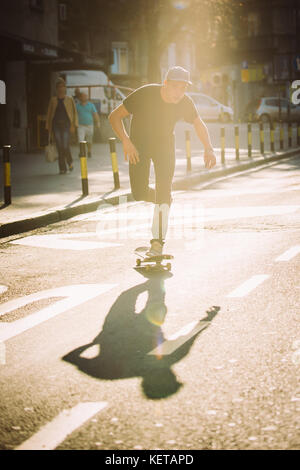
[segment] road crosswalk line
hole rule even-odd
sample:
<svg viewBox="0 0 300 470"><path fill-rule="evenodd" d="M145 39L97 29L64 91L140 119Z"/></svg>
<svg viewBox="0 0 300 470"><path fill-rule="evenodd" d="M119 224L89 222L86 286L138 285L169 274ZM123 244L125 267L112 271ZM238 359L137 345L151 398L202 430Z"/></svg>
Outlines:
<svg viewBox="0 0 300 470"><path fill-rule="evenodd" d="M34 435L16 448L14 450L53 450L61 444L69 435L99 412L107 407L107 402L87 402L83 403L80 403L74 407L68 410L64 410L52 421L44 426Z"/></svg>
<svg viewBox="0 0 300 470"><path fill-rule="evenodd" d="M232 292L228 295L226 296L229 297L233 297L231 298L238 297L243 297L250 293L253 290L259 285L271 276L267 275L255 275L257 276L253 276Z"/></svg>
<svg viewBox="0 0 300 470"><path fill-rule="evenodd" d="M274 260L277 262L284 261L289 261L294 257L300 253L300 245L295 245L297 246L292 247Z"/></svg>

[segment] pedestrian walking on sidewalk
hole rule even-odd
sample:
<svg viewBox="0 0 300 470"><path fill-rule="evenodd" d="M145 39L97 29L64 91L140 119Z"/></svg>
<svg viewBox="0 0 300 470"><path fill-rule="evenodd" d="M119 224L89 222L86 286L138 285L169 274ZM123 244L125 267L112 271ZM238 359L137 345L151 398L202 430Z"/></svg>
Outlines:
<svg viewBox="0 0 300 470"><path fill-rule="evenodd" d="M76 87L75 90L73 98L75 103L76 104L80 102L80 98L81 92L79 87Z"/></svg>
<svg viewBox="0 0 300 470"><path fill-rule="evenodd" d="M94 104L88 101L88 97L86 93L80 93L80 101L76 105L77 110L79 123L78 130L78 138L79 142L83 141L87 141L88 151L88 157L91 158L92 156L92 147L94 131L94 121L99 129L100 127L100 119L97 111Z"/></svg>
<svg viewBox="0 0 300 470"><path fill-rule="evenodd" d="M110 122L114 131L122 142L126 161L129 160L129 168L130 180L133 197L137 200L141 200L155 203L154 215L153 217L151 246L148 252L149 256L162 254L164 241L167 231L170 205L172 200L171 195L172 182L175 166L175 150L174 129L176 122L182 119L193 125L197 135L204 147L204 155L205 167L209 169L216 165L216 159L207 128L201 119L191 98L185 94L190 83L189 72L183 68L177 66L169 69L162 85L158 84L151 84L143 86L133 92L124 99L123 103L113 110L109 117ZM149 187L150 164L152 159L155 171L155 190ZM132 114L131 128L129 138L123 123L123 119ZM159 230L159 212L162 212L162 234Z"/></svg>
<svg viewBox="0 0 300 470"><path fill-rule="evenodd" d="M51 140L53 133L55 140L58 153L58 159L60 174L65 174L67 170L66 162L68 165L69 171L73 171L73 161L70 146L70 133L74 134L77 126L78 126L78 117L76 107L73 98L66 95L66 85L64 80L61 77L56 84L56 96L52 97L49 103L46 121L46 128L49 133L49 139Z"/></svg>

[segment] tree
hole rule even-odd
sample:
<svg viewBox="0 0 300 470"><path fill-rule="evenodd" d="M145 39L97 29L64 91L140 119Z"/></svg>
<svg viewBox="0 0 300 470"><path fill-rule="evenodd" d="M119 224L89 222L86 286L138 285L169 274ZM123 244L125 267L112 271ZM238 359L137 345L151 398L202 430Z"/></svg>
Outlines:
<svg viewBox="0 0 300 470"><path fill-rule="evenodd" d="M145 39L148 45L147 50L147 80L152 81L160 80L160 58L171 42L179 40L183 32L188 32L192 37L200 54L205 57L216 45L218 38L232 35L233 22L232 20L235 9L240 5L240 1L232 0L109 0L89 0L90 6L89 11L92 12L89 24L96 30L105 32L105 39L108 43L114 40L123 33L136 41Z"/></svg>

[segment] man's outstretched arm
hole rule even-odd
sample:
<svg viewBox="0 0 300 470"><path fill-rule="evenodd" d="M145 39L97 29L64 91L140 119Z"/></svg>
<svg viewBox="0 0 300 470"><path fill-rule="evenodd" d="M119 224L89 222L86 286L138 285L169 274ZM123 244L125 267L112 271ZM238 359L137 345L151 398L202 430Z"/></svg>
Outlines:
<svg viewBox="0 0 300 470"><path fill-rule="evenodd" d="M200 117L198 116L193 123L196 133L198 137L202 143L204 147L204 155L205 167L209 169L214 167L216 164L216 158L212 145L207 127Z"/></svg>
<svg viewBox="0 0 300 470"><path fill-rule="evenodd" d="M129 163L136 164L139 160L139 156L137 150L131 141L126 131L123 121L125 117L129 116L130 113L128 112L123 104L121 104L111 112L108 118L111 125L114 131L121 141L122 141L124 154L125 156L125 160L131 162Z"/></svg>

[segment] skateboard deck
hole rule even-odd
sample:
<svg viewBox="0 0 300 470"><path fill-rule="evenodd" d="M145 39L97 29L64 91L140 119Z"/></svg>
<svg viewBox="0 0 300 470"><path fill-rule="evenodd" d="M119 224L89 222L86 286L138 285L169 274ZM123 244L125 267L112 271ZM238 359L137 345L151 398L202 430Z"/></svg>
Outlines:
<svg viewBox="0 0 300 470"><path fill-rule="evenodd" d="M147 270L153 269L154 270L164 270L171 271L171 263L163 264L162 262L165 260L170 260L174 258L174 256L170 254L165 254L154 256L148 256L147 253L150 247L139 247L135 249L135 253L139 258L136 259L136 267L143 267Z"/></svg>

